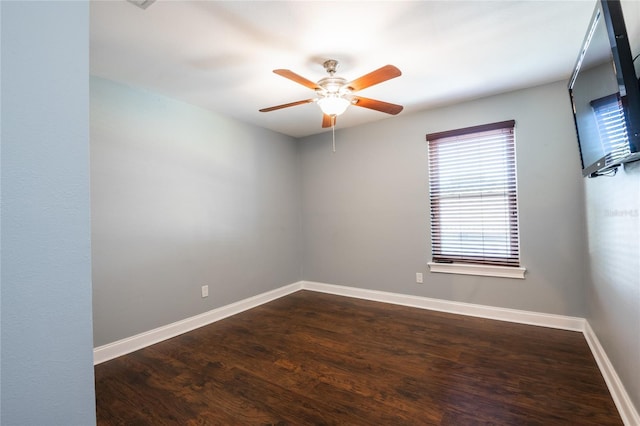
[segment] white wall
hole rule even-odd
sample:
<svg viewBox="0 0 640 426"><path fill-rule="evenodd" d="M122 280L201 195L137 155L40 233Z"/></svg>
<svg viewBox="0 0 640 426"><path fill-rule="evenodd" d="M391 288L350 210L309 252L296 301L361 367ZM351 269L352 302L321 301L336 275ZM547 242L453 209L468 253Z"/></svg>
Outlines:
<svg viewBox="0 0 640 426"><path fill-rule="evenodd" d="M337 152L332 154L330 134L315 135L301 140L303 244L303 278L309 280L472 303L581 317L585 312L584 284L587 276L584 201L580 163L566 82L552 84L424 112L402 115L374 124L336 131ZM425 134L509 119L516 119L516 136L522 263L527 269L526 280L428 273L426 264L430 258L427 152ZM415 272L425 273L425 283L421 285L415 283Z"/></svg>
<svg viewBox="0 0 640 426"><path fill-rule="evenodd" d="M2 147L1 170L2 193L1 242L1 408L0 423L4 425L95 425L95 409L92 347L89 170L88 68L89 60L89 11L87 2L0 2L2 47L1 78L2 89L1 132Z"/></svg>
<svg viewBox="0 0 640 426"><path fill-rule="evenodd" d="M91 78L91 165L94 344L99 346L192 316L300 280L299 239L300 235L298 154L295 139L235 121L178 101L98 78ZM209 298L201 298L202 285L209 285Z"/></svg>
<svg viewBox="0 0 640 426"><path fill-rule="evenodd" d="M588 310L586 316L636 407L640 407L640 321L640 162L629 164L614 177L601 177L586 180L586 205L588 221L589 257L592 280L587 292L587 302Z"/></svg>

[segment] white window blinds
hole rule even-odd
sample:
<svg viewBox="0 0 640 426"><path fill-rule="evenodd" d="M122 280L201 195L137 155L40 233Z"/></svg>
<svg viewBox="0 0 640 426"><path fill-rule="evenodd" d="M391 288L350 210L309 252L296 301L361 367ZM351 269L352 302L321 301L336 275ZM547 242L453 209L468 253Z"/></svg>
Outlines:
<svg viewBox="0 0 640 426"><path fill-rule="evenodd" d="M429 177L431 220L432 257L434 262L449 263L469 263L519 267L519 243L514 128L514 120L427 135L429 158Z"/></svg>

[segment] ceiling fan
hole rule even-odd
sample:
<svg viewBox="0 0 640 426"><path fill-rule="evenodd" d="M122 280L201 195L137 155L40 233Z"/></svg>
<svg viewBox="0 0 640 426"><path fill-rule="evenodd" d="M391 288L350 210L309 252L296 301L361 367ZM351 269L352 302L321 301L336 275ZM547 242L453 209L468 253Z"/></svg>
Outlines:
<svg viewBox="0 0 640 426"><path fill-rule="evenodd" d="M260 112L268 112L284 108L315 102L319 105L323 113L322 128L335 126L336 117L341 114L351 105L362 107L383 112L389 114L396 115L402 111L403 106L358 96L353 93L402 75L401 71L393 65L387 65L380 68L349 82L345 79L335 75L338 61L330 59L325 61L323 65L329 76L321 79L315 83L287 69L275 69L274 73L291 80L315 91L317 97L275 106L261 109Z"/></svg>

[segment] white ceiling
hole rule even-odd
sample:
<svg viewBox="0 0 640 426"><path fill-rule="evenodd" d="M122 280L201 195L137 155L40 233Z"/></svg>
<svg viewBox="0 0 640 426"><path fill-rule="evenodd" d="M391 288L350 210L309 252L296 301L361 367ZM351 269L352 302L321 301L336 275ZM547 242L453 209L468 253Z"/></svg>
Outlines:
<svg viewBox="0 0 640 426"><path fill-rule="evenodd" d="M595 0L559 1L276 1L157 1L144 10L124 0L91 1L91 74L156 92L250 123L296 137L322 132L320 109L313 103L261 114L258 109L313 97L313 91L273 73L272 69L287 68L315 82L326 75L321 64L327 58L340 60L337 74L350 81L386 64L396 65L404 75L358 92L363 96L403 105L402 115L423 109L568 78L576 59L595 4ZM394 117L383 113L351 106L338 120L337 129Z"/></svg>

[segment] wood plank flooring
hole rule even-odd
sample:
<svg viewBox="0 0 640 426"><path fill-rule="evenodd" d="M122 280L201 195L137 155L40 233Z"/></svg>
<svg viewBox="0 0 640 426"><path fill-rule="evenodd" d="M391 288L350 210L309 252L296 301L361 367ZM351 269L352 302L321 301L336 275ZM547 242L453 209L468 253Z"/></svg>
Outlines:
<svg viewBox="0 0 640 426"><path fill-rule="evenodd" d="M477 425L623 425L582 333L461 316L305 291L301 291L256 308L95 367L98 425Z"/></svg>

